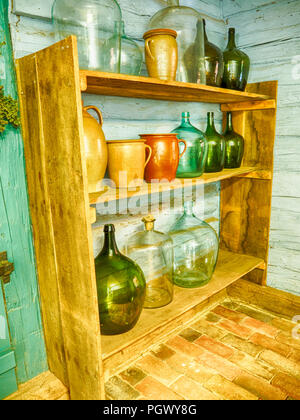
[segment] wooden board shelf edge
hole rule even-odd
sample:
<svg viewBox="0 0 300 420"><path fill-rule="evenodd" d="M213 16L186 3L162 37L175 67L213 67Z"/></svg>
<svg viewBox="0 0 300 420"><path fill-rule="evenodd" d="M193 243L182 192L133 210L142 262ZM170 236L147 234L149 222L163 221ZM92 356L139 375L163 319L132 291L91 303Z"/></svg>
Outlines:
<svg viewBox="0 0 300 420"><path fill-rule="evenodd" d="M148 77L124 75L120 74L81 70L80 73L80 83L82 92L102 95L113 96L163 100L183 102L191 102L218 103L225 104L246 102L249 103L259 101L263 107L263 102L271 99L268 95L263 95L203 85L173 81L165 81Z"/></svg>
<svg viewBox="0 0 300 420"><path fill-rule="evenodd" d="M142 187L130 190L122 189L116 189L105 186L103 190L96 193L90 193L89 195L90 205L93 205L108 202L125 199L135 196L141 196L162 193L168 191L174 191L180 189L196 187L201 185L218 182L230 178L242 175L250 174L251 172L255 172L257 168L251 167L243 167L236 169L228 169L219 173L209 174L204 174L201 178L185 179L177 179L172 183L146 184Z"/></svg>

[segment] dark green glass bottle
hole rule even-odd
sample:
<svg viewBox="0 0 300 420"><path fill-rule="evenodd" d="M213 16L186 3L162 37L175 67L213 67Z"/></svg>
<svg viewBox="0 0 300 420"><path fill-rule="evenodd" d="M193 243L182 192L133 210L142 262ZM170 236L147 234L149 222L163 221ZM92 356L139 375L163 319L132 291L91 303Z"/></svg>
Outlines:
<svg viewBox="0 0 300 420"><path fill-rule="evenodd" d="M208 154L206 163L205 168L205 172L208 173L220 172L224 169L225 153L225 141L224 137L217 132L215 127L214 120L214 113L209 111L208 116L208 120L206 133L205 133L208 144Z"/></svg>
<svg viewBox="0 0 300 420"><path fill-rule="evenodd" d="M205 163L206 163L208 147L207 149L207 142L204 133L192 125L190 121L190 113L185 111L182 115L182 122L180 126L171 132L177 134L179 139L182 139L186 141L187 147L186 151L180 160L177 172L177 178L190 178L199 177L203 175ZM184 152L183 151L183 146L184 145L180 144L180 153Z"/></svg>
<svg viewBox="0 0 300 420"><path fill-rule="evenodd" d="M224 63L223 54L221 50L215 45L209 42L206 31L206 22L207 21L203 20L204 28L204 35L205 57L206 80L206 84L210 86L221 87L224 70Z"/></svg>
<svg viewBox="0 0 300 420"><path fill-rule="evenodd" d="M140 267L131 260L120 253L117 247L115 239L115 230L114 225L107 225L104 227L105 237L104 246L100 254L95 260L98 301L101 326L101 333L104 335L115 335L125 333L132 329L139 320L143 308L146 291L146 283L144 275Z"/></svg>
<svg viewBox="0 0 300 420"><path fill-rule="evenodd" d="M223 78L222 87L235 90L244 91L247 85L250 67L250 59L247 54L246 54L237 48L235 40L235 29L230 27L229 32L229 39L227 47L224 53L224 74Z"/></svg>
<svg viewBox="0 0 300 420"><path fill-rule="evenodd" d="M230 169L236 168L240 168L242 161L244 153L244 138L240 135L234 132L232 121L232 113L228 111L227 116L227 124L226 129L223 135L225 139L225 168Z"/></svg>

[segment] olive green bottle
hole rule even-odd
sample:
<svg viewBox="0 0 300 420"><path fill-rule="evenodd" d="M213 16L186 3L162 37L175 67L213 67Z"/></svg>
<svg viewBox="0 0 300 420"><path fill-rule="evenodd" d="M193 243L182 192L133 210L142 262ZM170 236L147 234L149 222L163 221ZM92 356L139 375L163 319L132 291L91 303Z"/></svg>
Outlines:
<svg viewBox="0 0 300 420"><path fill-rule="evenodd" d="M224 73L223 78L222 87L235 90L244 91L247 85L250 67L250 59L247 54L246 54L237 48L235 40L235 29L230 27L229 32L229 39L227 47L224 52Z"/></svg>
<svg viewBox="0 0 300 420"><path fill-rule="evenodd" d="M115 335L127 332L135 326L139 319L143 308L146 291L146 283L144 275L139 266L131 260L120 253L117 247L115 236L115 230L114 225L107 225L104 227L105 239L103 249L99 255L95 260L96 275L101 331L102 335Z"/></svg>
<svg viewBox="0 0 300 420"><path fill-rule="evenodd" d="M205 173L210 173L219 172L224 169L225 153L225 141L224 137L217 132L215 127L214 120L214 113L210 111L207 115L208 122L207 123L207 129L205 133L208 145L208 152L206 164L205 169Z"/></svg>
<svg viewBox="0 0 300 420"><path fill-rule="evenodd" d="M226 129L223 135L225 139L225 168L229 169L238 168L241 166L242 161L244 153L244 138L240 135L234 131L232 121L232 113L228 111L227 116L227 124Z"/></svg>
<svg viewBox="0 0 300 420"><path fill-rule="evenodd" d="M206 31L206 22L207 21L203 20L204 28L204 35L205 57L206 80L206 84L210 86L220 87L222 83L222 79L224 71L224 63L223 54L221 50L217 46L210 42L209 42Z"/></svg>

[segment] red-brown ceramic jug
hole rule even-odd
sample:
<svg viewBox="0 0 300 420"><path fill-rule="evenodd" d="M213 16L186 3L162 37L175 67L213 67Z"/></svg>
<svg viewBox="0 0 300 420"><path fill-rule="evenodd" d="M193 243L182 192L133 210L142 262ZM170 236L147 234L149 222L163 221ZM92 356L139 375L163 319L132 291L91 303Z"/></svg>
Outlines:
<svg viewBox="0 0 300 420"><path fill-rule="evenodd" d="M178 167L180 158L182 157L186 150L187 146L185 141L177 139L177 134L144 134L139 136L145 140L147 145L151 147L152 151L152 156L145 171L145 179L148 183L166 181L172 182L176 178L176 174ZM180 154L179 147L179 143L184 143L185 145L184 151Z"/></svg>

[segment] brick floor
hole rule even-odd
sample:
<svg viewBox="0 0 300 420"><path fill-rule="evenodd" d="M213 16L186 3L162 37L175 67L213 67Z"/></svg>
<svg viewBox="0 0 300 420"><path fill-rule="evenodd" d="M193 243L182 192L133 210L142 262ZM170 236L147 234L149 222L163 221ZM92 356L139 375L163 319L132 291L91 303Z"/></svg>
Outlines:
<svg viewBox="0 0 300 420"><path fill-rule="evenodd" d="M148 353L124 370L110 379L106 384L107 397L112 400L132 400L136 399L163 400L278 400L300 400L300 341L292 337L293 323L265 310L233 300L227 299L210 311L193 320L181 330L158 345L150 349Z"/></svg>

